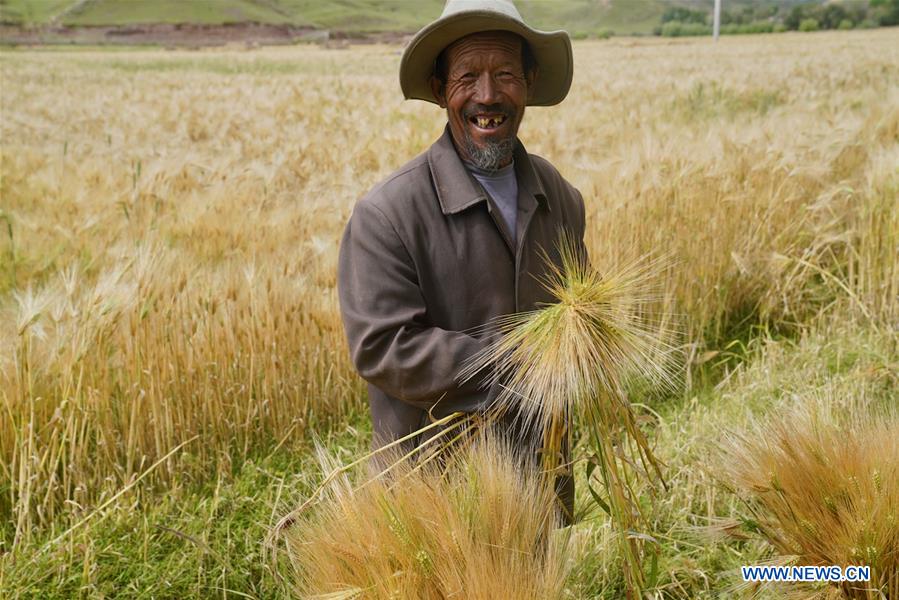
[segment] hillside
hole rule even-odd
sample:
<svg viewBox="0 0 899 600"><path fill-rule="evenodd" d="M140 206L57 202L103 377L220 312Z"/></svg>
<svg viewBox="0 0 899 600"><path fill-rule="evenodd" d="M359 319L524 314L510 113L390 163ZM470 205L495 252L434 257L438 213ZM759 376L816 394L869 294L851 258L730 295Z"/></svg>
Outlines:
<svg viewBox="0 0 899 600"><path fill-rule="evenodd" d="M272 24L287 24L350 32L413 32L440 13L444 0L336 0L325 2L313 0L0 0L0 22L28 25L54 24L76 26L164 23L215 24L252 22ZM537 26L550 29L563 28L576 35L594 33L606 30L619 34L647 34L658 24L666 7L683 5L698 8L697 1L643 0L519 0L517 4L524 17ZM778 4L789 4L792 0L779 0ZM710 7L711 1L702 3L702 8Z"/></svg>

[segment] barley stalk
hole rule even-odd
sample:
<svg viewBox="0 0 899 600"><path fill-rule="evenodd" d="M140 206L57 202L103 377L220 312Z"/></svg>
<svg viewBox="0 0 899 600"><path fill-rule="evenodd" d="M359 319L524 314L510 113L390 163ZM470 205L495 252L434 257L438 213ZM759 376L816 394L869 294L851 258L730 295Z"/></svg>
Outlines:
<svg viewBox="0 0 899 600"><path fill-rule="evenodd" d="M560 263L555 263L545 254L548 273L543 284L557 302L531 312L504 317L495 324L500 336L496 342L469 361L461 376L470 377L485 370L489 373L486 384L503 386L491 410L498 416L510 413L523 422L525 431L542 432L542 467L547 486L551 486L562 467L563 440L570 414L583 418L594 455L608 497L607 508L615 527L623 557L629 594L639 598L646 586L642 563L648 527L631 483L628 465L641 464L647 477L664 483L661 468L637 422L626 396L628 382L643 377L655 386L672 386L669 358L671 351L664 332L643 316L640 309L655 298L651 284L662 263L643 260L601 275L589 265L580 244L562 233L557 248ZM613 445L624 435L618 449Z"/></svg>

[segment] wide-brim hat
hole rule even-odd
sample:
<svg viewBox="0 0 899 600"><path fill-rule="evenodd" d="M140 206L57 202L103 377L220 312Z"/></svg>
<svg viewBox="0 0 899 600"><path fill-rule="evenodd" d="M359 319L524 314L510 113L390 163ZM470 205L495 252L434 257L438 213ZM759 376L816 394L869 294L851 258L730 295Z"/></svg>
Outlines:
<svg viewBox="0 0 899 600"><path fill-rule="evenodd" d="M573 75L573 57L570 39L566 31L542 31L534 29L525 24L514 4L509 0L448 0L440 17L420 30L406 47L401 62L399 75L401 88L406 99L417 99L438 103L431 89L429 81L434 71L437 57L448 46L457 40L474 33L497 30L519 34L528 44L540 70L527 105L548 106L557 104L565 98L570 88Z"/></svg>

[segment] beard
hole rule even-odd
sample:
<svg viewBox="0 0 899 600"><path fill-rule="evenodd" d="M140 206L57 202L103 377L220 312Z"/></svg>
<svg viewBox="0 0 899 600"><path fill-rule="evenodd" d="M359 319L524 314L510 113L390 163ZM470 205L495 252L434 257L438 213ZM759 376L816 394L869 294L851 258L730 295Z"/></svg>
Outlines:
<svg viewBox="0 0 899 600"><path fill-rule="evenodd" d="M464 142L466 153L475 167L484 171L495 172L511 161L513 154L515 143L515 137L511 136L501 140L493 141L488 141L483 147L476 144L466 129Z"/></svg>

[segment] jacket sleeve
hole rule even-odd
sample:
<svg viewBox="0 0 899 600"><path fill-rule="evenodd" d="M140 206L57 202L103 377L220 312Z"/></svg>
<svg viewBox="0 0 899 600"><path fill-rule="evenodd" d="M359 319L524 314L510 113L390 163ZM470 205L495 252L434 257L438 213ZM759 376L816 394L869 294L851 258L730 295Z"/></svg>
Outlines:
<svg viewBox="0 0 899 600"><path fill-rule="evenodd" d="M361 201L356 207L343 235L340 247L338 269L338 293L341 312L352 360L362 378L391 396L424 409L429 409L439 400L442 407L458 410L473 410L485 393L474 379L460 386L455 377L465 361L483 348L487 343L465 333L429 326L426 307L418 282L417 271L409 253L393 226L380 209L371 202Z"/></svg>

